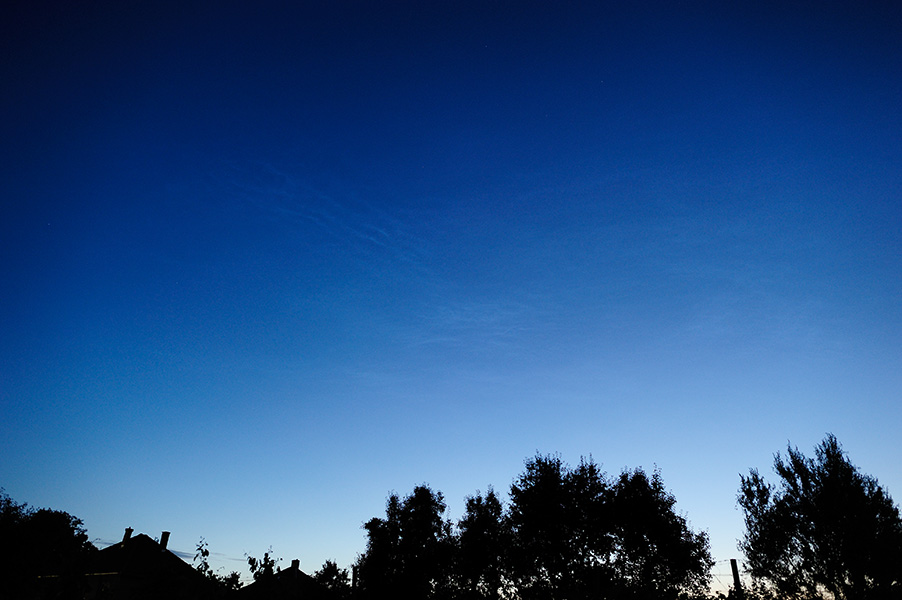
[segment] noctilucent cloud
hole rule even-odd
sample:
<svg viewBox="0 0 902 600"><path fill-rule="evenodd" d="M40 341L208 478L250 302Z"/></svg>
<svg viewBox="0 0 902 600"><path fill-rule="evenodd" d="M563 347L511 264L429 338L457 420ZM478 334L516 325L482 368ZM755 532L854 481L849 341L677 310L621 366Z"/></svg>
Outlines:
<svg viewBox="0 0 902 600"><path fill-rule="evenodd" d="M831 431L857 465L902 495L902 397L902 6L898 3L734 3L480 2L311 2L290 3L10 3L2 14L0 233L0 485L17 501L78 515L99 545L120 540L126 526L153 535L172 530L170 547L190 554L202 535L220 568L244 570L244 554L299 558L308 573L330 558L346 568L366 546L362 522L384 514L385 497L425 482L445 494L451 519L461 518L465 496L489 487L505 493L529 456L555 452L572 465L590 454L611 475L632 467L657 468L694 529L708 531L715 560L737 559L743 520L735 501L740 475L755 467L770 475L773 454L793 444L808 454Z"/></svg>

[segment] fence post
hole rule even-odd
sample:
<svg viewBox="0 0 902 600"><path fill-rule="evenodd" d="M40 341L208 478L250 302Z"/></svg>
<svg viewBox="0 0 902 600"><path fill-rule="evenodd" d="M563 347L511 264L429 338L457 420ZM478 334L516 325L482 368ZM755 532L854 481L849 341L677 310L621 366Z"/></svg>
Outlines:
<svg viewBox="0 0 902 600"><path fill-rule="evenodd" d="M737 560L735 559L730 559L731 568L732 572L734 588L737 598L741 599L744 598L744 595L739 575Z"/></svg>

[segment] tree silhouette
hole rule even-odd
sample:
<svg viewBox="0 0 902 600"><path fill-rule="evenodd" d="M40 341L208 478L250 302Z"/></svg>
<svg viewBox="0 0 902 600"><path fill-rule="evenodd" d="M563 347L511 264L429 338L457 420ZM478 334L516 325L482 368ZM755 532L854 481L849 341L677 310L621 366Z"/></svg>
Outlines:
<svg viewBox="0 0 902 600"><path fill-rule="evenodd" d="M277 563L281 561L281 558L276 559L272 553L272 548L270 548L264 553L263 557L259 559L250 555L246 555L247 562L255 582L264 579L271 578L278 570Z"/></svg>
<svg viewBox="0 0 902 600"><path fill-rule="evenodd" d="M400 535L400 500L397 494L391 494L386 503L386 519L373 518L364 525L367 536L367 545L365 553L358 557L357 563L358 587L363 597L375 599L389 597L399 584L403 571L403 567L399 549Z"/></svg>
<svg viewBox="0 0 902 600"><path fill-rule="evenodd" d="M752 577L782 598L850 600L860 598L902 598L902 521L897 507L873 477L861 473L847 458L835 436L830 434L815 448L815 458L807 458L799 450L787 447L787 458L775 455L774 468L780 479L780 487L769 485L754 468L748 477L742 477L738 501L744 512L746 531L740 546L746 556Z"/></svg>
<svg viewBox="0 0 902 600"><path fill-rule="evenodd" d="M613 522L614 546L610 561L615 581L620 589L619 597L650 598L676 598L682 595L701 595L706 589L709 582L709 572L713 563L708 550L708 535L691 531L684 517L675 512L675 497L665 489L659 472L655 471L650 477L640 469L622 472L613 489L611 517Z"/></svg>
<svg viewBox="0 0 902 600"><path fill-rule="evenodd" d="M424 485L416 487L402 502L396 494L391 494L387 502L385 519L374 518L365 524L368 537L366 553L358 559L358 574L361 592L368 598L381 598L390 597L421 600L451 596L453 541L450 522L443 517L446 507L442 494Z"/></svg>
<svg viewBox="0 0 902 600"><path fill-rule="evenodd" d="M583 459L577 468L571 470L556 456L537 456L526 463L526 471L512 484L509 520L513 542L509 556L509 573L520 597L529 600L600 598L672 598L700 595L705 592L712 563L706 534L691 532L685 519L674 511L675 499L665 489L657 471L650 477L640 469L625 472L614 482L609 481L591 459Z"/></svg>
<svg viewBox="0 0 902 600"><path fill-rule="evenodd" d="M607 541L600 526L607 488L604 481L597 473L594 463L583 461L580 466L581 477L575 477L558 456L537 456L526 462L526 469L512 485L510 495L511 501L508 520L511 529L512 543L508 557L510 574L521 598L532 600L583 596L575 590L602 580L604 567L600 559L608 554Z"/></svg>
<svg viewBox="0 0 902 600"><path fill-rule="evenodd" d="M33 509L24 504L17 504L0 488L0 596L5 598L71 596L80 596L83 590L85 568L96 549L91 543L81 520L65 512L47 509Z"/></svg>
<svg viewBox="0 0 902 600"><path fill-rule="evenodd" d="M509 531L506 525L502 506L493 489L489 488L485 496L479 494L466 498L466 513L459 522L457 574L461 597L479 600L487 600L500 598L505 587L504 566L505 553L510 541Z"/></svg>
<svg viewBox="0 0 902 600"><path fill-rule="evenodd" d="M210 553L206 540L202 537L197 544L194 560L195 569L199 572L220 591L223 592L230 590L235 590L240 588L240 573L233 571L227 575L220 575L210 566L208 561Z"/></svg>
<svg viewBox="0 0 902 600"><path fill-rule="evenodd" d="M331 560L326 560L321 569L314 572L312 576L314 580L333 593L335 597L340 599L349 598L351 594L351 585L348 570L339 568L335 562Z"/></svg>

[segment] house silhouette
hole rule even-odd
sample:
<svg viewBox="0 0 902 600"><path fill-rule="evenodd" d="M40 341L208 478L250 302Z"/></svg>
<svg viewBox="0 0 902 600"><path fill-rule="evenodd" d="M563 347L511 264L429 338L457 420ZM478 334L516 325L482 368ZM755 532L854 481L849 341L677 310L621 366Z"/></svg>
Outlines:
<svg viewBox="0 0 902 600"><path fill-rule="evenodd" d="M169 532L163 532L159 542L144 534L132 535L132 529L128 527L121 542L110 546L96 553L86 577L88 589L84 600L144 600L164 598L178 600L200 600L216 597L217 590L203 575L168 549Z"/></svg>
<svg viewBox="0 0 902 600"><path fill-rule="evenodd" d="M290 567L260 578L251 584L238 590L236 594L236 600L335 600L335 594L300 569L300 560L294 559Z"/></svg>

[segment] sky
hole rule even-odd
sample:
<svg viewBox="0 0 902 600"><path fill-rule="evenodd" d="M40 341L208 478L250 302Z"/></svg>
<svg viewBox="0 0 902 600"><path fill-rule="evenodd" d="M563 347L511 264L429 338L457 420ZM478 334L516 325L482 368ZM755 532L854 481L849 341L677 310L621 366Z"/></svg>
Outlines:
<svg viewBox="0 0 902 600"><path fill-rule="evenodd" d="M613 476L625 468L657 469L694 530L708 531L715 560L736 559L744 524L735 500L741 475L756 467L772 480L773 455L791 444L809 455L828 432L836 435L856 465L902 496L902 350L902 4L891 2L387 2L329 2L12 2L1 8L0 111L0 484L14 500L74 513L99 546L119 541L126 526L153 536L171 530L170 548L190 553L203 536L219 569L246 571L244 557L268 550L312 573L328 558L347 568L365 547L364 521L383 515L386 497L424 483L444 493L452 520L461 517L465 497L492 486L504 496L530 456L557 452L570 465L589 455Z"/></svg>

